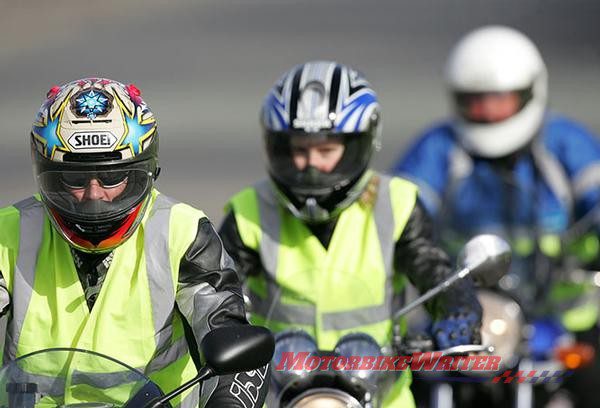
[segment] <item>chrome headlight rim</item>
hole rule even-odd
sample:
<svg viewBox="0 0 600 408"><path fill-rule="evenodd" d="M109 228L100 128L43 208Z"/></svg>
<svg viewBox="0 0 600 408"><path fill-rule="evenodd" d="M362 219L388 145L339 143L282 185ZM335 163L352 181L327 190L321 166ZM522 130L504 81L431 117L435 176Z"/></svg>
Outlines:
<svg viewBox="0 0 600 408"><path fill-rule="evenodd" d="M340 403L339 408L362 408L362 406L358 400L346 392L331 388L313 388L315 389L310 389L302 393L292 400L288 406L288 408L313 408L311 404L318 403L320 399L329 399L329 404L333 401ZM325 405L319 405L314 407L315 408L325 407ZM338 408L331 405L327 405L326 405L328 408Z"/></svg>

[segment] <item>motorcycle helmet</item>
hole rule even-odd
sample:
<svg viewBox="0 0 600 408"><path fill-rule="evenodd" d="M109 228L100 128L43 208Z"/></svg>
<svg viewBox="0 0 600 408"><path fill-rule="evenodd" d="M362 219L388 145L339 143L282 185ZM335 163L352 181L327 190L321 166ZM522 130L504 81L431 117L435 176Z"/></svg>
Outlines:
<svg viewBox="0 0 600 408"><path fill-rule="evenodd" d="M90 253L111 251L131 236L143 218L154 181L158 174L158 136L155 118L141 97L141 92L133 85L125 85L109 79L87 78L54 87L50 90L34 121L30 137L34 172L43 204L54 227L71 246L79 250ZM86 196L93 182L95 191L107 192L103 197Z"/></svg>
<svg viewBox="0 0 600 408"><path fill-rule="evenodd" d="M328 221L336 216L358 198L369 181L368 165L373 152L378 147L381 124L379 103L376 94L364 77L358 72L347 66L335 62L323 61L312 61L295 67L283 75L267 94L262 107L261 120L268 164L268 172L277 189L280 201L297 217L312 223ZM294 161L292 150L296 144L308 146L329 142L343 145L343 153L333 168L326 172L309 164L303 168L298 168Z"/></svg>
<svg viewBox="0 0 600 408"><path fill-rule="evenodd" d="M493 159L507 156L527 146L538 132L543 120L547 104L547 71L539 51L529 38L512 28L500 26L487 26L472 31L460 40L451 52L446 67L445 76L456 114L454 125L458 140L466 149L476 156ZM485 96L502 97L508 102L508 111L496 117L483 118L471 109L473 102Z"/></svg>

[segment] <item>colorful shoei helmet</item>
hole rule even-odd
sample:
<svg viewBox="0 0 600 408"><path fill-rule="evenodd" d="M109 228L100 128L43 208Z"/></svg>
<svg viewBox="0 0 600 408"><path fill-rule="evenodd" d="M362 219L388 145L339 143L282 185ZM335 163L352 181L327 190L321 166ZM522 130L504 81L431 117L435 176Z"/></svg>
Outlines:
<svg viewBox="0 0 600 408"><path fill-rule="evenodd" d="M51 88L36 117L31 132L31 143L34 173L42 200L51 221L55 228L73 248L87 252L108 252L120 245L133 234L143 217L148 204L154 181L158 175L158 137L156 119L141 97L141 93L137 87L102 78L86 78ZM86 194L92 184L109 193L102 197Z"/></svg>
<svg viewBox="0 0 600 408"><path fill-rule="evenodd" d="M503 26L485 26L466 34L456 45L451 52L446 65L445 74L447 85L456 116L454 125L458 139L465 149L478 156L493 159L510 155L526 147L536 136L543 122L547 106L548 89L547 70L541 55L534 43L522 33L512 28ZM514 94L518 102L512 114L494 121L481 121L469 116L467 107L470 100L486 95L503 94Z"/></svg>
<svg viewBox="0 0 600 408"><path fill-rule="evenodd" d="M297 66L286 72L267 94L262 106L261 119L268 163L268 172L278 191L280 200L295 216L312 223L325 222L335 217L358 198L368 183L371 172L367 170L373 151L378 149L380 141L380 108L376 94L362 74L346 65L328 61L312 61ZM343 155L333 170L329 172L323 172L309 165L300 171L294 164L292 154L292 144L295 139L304 142L334 141L341 142L344 147Z"/></svg>

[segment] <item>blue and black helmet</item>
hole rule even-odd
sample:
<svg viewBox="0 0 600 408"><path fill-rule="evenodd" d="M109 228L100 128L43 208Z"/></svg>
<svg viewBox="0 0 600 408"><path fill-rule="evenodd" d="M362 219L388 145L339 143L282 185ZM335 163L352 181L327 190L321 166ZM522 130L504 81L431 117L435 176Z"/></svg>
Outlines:
<svg viewBox="0 0 600 408"><path fill-rule="evenodd" d="M262 107L261 122L263 128L270 176L286 196L293 201L297 210L306 204L307 198L319 202L322 206L329 207L327 212L330 216L341 201L348 205L347 193L365 173L374 149L378 146L380 129L380 108L376 94L367 80L357 71L340 63L325 61L313 61L296 66L281 77L267 94ZM295 166L292 157L292 146L295 140L304 143L318 143L325 140L341 142L344 147L343 155L332 170L327 172L317 170L308 166L302 169Z"/></svg>

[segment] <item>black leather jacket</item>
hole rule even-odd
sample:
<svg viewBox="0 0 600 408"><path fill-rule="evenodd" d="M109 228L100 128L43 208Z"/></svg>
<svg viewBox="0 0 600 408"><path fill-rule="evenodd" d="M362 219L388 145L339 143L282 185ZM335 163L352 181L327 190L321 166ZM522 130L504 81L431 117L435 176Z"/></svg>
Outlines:
<svg viewBox="0 0 600 408"><path fill-rule="evenodd" d="M192 314L186 313L181 309L198 343L208 331L224 326L248 324L245 315L244 303L239 280L233 262L224 247L211 222L204 218L199 221L197 236L185 254L180 265L177 299L178 304L182 303L193 302ZM258 375L242 373L220 377L206 405L207 408L225 407L261 408L267 395L270 371L266 367L259 370ZM207 397L208 387L203 387L203 398Z"/></svg>

